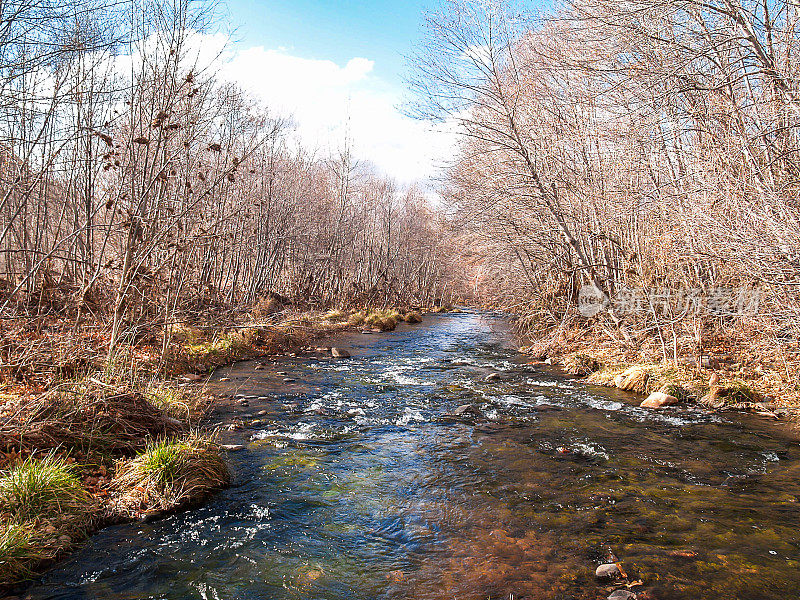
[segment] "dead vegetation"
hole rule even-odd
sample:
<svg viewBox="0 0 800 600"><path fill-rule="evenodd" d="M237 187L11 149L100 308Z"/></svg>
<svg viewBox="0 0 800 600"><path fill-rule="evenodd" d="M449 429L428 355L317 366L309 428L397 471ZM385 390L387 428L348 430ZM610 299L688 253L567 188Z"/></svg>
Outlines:
<svg viewBox="0 0 800 600"><path fill-rule="evenodd" d="M800 390L792 383L793 373L788 367L800 357L791 358L764 339L764 329L750 333L740 325L705 331L707 343L703 354L698 355L694 337L688 334L677 339L674 361L663 361L660 339L644 332L637 334L628 328L629 340L614 334L614 330L598 325L593 327L577 319L574 326L563 328L549 335L536 336L535 344L523 348L524 352L540 358L549 357L556 358L566 371L574 375L587 378L589 382L643 394L662 391L683 401L713 404L713 408L729 408L760 411L789 409L800 404ZM713 386L714 392L713 403L707 398ZM714 375L720 380L711 386Z"/></svg>
<svg viewBox="0 0 800 600"><path fill-rule="evenodd" d="M104 454L127 453L140 449L147 439L174 434L182 430L182 422L155 407L141 391L115 389L89 381L81 381L62 385L42 395L17 397L6 402L0 409L2 416L0 427L0 449L6 452L28 453L52 449L80 452L85 455L96 453Z"/></svg>

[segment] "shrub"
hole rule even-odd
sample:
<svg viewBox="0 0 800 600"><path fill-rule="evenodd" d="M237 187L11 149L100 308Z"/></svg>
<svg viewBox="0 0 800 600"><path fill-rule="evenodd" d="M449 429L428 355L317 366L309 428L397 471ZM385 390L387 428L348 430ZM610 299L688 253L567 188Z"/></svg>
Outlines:
<svg viewBox="0 0 800 600"><path fill-rule="evenodd" d="M412 311L407 313L403 316L403 321L410 323L422 323L423 318L420 312L416 311Z"/></svg>
<svg viewBox="0 0 800 600"><path fill-rule="evenodd" d="M83 514L89 512L93 503L87 492L82 488L80 480L71 467L65 461L51 454L41 460L29 458L10 470L0 481L0 510L10 514L18 520L29 520L67 515Z"/></svg>

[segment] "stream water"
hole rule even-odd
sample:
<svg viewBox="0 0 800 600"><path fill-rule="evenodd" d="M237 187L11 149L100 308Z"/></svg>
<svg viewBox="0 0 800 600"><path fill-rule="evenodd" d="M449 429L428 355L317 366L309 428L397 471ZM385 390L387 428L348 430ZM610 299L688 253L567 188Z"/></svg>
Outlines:
<svg viewBox="0 0 800 600"><path fill-rule="evenodd" d="M514 353L507 324L500 316L467 313L426 317L425 323L385 334L349 335L341 340L354 354L350 360L316 356L256 363L241 363L217 373L211 387L236 399L212 417L220 423L240 418L244 428L223 434L224 442L247 444L246 450L230 455L236 483L202 507L156 521L111 527L94 536L82 550L50 571L25 594L29 599L363 600L385 598L483 600L490 598L603 599L616 587L596 583L593 570L613 551L631 579L641 579L639 599L781 600L800 597L800 446L790 432L758 416L709 413L689 407L659 412L638 408L641 397L572 380ZM500 373L501 381L486 382L490 373Z"/></svg>

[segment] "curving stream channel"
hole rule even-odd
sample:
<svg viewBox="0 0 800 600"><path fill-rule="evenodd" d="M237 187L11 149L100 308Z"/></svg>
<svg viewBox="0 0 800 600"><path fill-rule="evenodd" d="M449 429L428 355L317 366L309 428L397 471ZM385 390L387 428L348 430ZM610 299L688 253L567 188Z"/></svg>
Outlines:
<svg viewBox="0 0 800 600"><path fill-rule="evenodd" d="M613 551L632 579L642 579L638 598L665 599L763 600L797 598L800 588L800 445L788 430L754 415L712 414L688 407L658 413L638 408L639 396L576 382L514 353L507 324L500 316L481 314L427 316L424 325L404 326L392 334L348 335L336 342L351 348L353 359L340 360L319 356L271 361L262 371L244 362L217 373L211 388L237 396L213 416L218 423L241 419L244 428L224 433L224 442L247 444L246 450L230 455L236 483L204 506L153 522L115 526L93 537L82 551L46 574L25 595L32 599L364 600L383 598L483 600L490 598L603 599L615 588L595 582L593 569ZM500 373L501 381L486 382L490 373Z"/></svg>

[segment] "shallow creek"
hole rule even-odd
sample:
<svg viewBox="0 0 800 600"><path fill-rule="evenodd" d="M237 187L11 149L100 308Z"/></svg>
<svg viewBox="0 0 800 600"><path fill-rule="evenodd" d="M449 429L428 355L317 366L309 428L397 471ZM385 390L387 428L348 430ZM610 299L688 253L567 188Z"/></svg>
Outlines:
<svg viewBox="0 0 800 600"><path fill-rule="evenodd" d="M385 334L350 334L335 342L353 352L351 360L314 356L240 364L217 372L210 387L235 399L211 416L212 423L242 422L242 429L224 432L221 441L248 446L230 457L236 483L203 506L153 522L115 526L95 535L84 549L49 572L24 595L32 599L300 599L349 600L386 598L484 600L488 598L603 599L615 588L596 583L593 570L613 550L632 579L642 579L639 598L668 599L760 600L798 598L800 581L800 445L789 429L752 415L712 414L689 407L659 412L638 408L640 397L571 380L514 352L508 327L503 317L483 314L428 316L424 323ZM451 417L458 407L470 404L478 409ZM500 373L501 381L485 381L490 373Z"/></svg>

